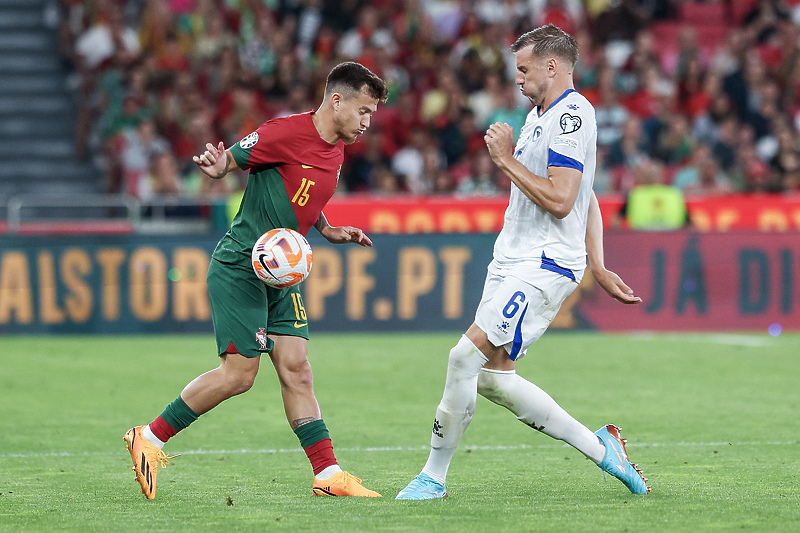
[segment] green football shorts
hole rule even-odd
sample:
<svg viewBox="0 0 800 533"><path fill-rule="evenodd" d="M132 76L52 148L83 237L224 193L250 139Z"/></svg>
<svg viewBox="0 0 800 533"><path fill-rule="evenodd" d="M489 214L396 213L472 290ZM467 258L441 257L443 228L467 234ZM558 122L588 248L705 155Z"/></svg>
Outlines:
<svg viewBox="0 0 800 533"><path fill-rule="evenodd" d="M284 289L276 289L269 287L257 278L253 270L236 265L225 263L212 259L208 270L207 283L210 300L212 320L219 354L236 352L246 357L254 357L272 351L274 344L267 334L277 334L295 336L308 339L307 317L298 285Z"/></svg>

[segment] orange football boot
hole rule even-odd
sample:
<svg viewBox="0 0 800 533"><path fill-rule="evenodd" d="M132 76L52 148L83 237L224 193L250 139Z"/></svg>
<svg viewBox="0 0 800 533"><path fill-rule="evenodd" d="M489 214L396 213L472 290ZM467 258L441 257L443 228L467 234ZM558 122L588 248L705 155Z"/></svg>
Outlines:
<svg viewBox="0 0 800 533"><path fill-rule="evenodd" d="M313 487L313 493L317 496L345 496L368 497L381 497L381 494L370 490L363 487L361 479L347 472L342 471L325 480L321 480L315 477Z"/></svg>
<svg viewBox="0 0 800 533"><path fill-rule="evenodd" d="M167 467L168 460L178 456L168 456L160 449L145 438L142 434L143 426L138 426L128 430L123 438L126 443L126 449L130 452L133 462L132 470L135 472L136 480L142 487L141 492L149 499L155 499L157 474L159 466Z"/></svg>

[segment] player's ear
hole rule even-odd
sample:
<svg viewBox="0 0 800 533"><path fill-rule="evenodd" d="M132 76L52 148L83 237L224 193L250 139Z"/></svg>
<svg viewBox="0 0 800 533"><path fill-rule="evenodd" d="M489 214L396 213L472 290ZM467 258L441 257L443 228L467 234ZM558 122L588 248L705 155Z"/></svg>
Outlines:
<svg viewBox="0 0 800 533"><path fill-rule="evenodd" d="M331 96L330 101L332 108L336 111L338 111L339 107L341 104L342 100L342 96L340 93L334 92Z"/></svg>
<svg viewBox="0 0 800 533"><path fill-rule="evenodd" d="M547 60L546 66L548 74L548 75L553 76L557 71L558 65L558 61L556 58L552 57Z"/></svg>

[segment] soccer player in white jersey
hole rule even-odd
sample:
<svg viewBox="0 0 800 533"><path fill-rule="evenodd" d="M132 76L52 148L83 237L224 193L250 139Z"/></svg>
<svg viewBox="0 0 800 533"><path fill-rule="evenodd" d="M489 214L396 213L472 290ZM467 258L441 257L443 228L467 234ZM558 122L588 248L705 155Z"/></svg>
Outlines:
<svg viewBox="0 0 800 533"><path fill-rule="evenodd" d="M445 482L450 462L463 435L472 418L478 393L511 411L520 421L554 438L565 441L596 463L602 470L621 480L632 493L645 494L650 491L640 470L630 462L618 428L610 423L594 433L564 411L547 393L515 373L516 363L545 331L565 299L580 284L587 262L597 283L613 297L623 303L641 302L617 275L604 267L601 215L592 187L595 168L597 130L593 106L573 88L573 70L579 54L574 38L551 24L522 35L512 46L517 66L516 82L523 94L534 104L514 148L514 130L506 124L494 123L484 136L491 158L512 181L509 205L495 247L475 321L450 352L444 395L436 411L429 458L421 473L398 494L397 499L419 500L447 497Z"/></svg>

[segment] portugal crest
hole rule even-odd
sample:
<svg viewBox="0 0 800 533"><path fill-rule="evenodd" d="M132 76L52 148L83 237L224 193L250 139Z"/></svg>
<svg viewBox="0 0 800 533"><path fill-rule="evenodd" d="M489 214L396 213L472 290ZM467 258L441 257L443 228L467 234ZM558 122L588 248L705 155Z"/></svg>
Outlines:
<svg viewBox="0 0 800 533"><path fill-rule="evenodd" d="M262 350L266 350L267 346L267 335L265 331L265 328L259 328L259 330L256 334L256 339L258 342Z"/></svg>

